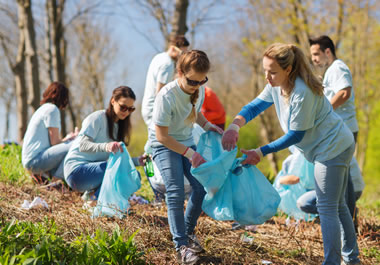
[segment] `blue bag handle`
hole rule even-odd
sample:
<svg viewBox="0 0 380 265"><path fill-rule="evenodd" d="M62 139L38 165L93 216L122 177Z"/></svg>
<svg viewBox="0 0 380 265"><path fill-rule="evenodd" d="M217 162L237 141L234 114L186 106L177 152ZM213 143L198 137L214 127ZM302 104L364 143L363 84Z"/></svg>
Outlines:
<svg viewBox="0 0 380 265"><path fill-rule="evenodd" d="M252 166L249 164L242 165L241 163L247 158L247 155L245 154L243 154L243 156L236 159L235 160L230 170L231 170L232 173L237 176L243 173L243 167L245 167L246 168Z"/></svg>

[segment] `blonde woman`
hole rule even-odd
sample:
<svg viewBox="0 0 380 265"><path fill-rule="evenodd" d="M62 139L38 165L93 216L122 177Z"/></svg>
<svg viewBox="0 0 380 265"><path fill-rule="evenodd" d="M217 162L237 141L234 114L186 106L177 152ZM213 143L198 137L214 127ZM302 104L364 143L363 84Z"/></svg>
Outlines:
<svg viewBox="0 0 380 265"><path fill-rule="evenodd" d="M263 66L266 79L268 83L260 95L250 103L243 107L232 123L225 132L222 139L222 144L225 149L230 150L236 146L239 129L270 106L274 104L280 124L285 135L273 142L253 150L240 150L248 156L244 163L256 165L266 154L278 151L293 145L304 154L305 158L315 164L315 182L317 197L317 205L320 216L324 248L324 264L341 264L341 255L346 264L361 264L358 258L359 254L354 227L345 199L345 191L347 186L349 165L354 151L354 139L352 133L342 120L333 110L331 105L323 93L323 88L318 78L314 75L306 58L302 51L294 45L277 43L268 47L264 53L263 60ZM341 230L343 237L343 249L341 245Z"/></svg>

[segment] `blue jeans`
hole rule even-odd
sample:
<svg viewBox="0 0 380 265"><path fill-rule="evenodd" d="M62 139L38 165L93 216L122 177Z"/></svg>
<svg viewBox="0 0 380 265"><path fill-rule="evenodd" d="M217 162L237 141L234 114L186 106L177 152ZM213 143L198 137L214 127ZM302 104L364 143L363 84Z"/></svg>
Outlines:
<svg viewBox="0 0 380 265"><path fill-rule="evenodd" d="M300 196L297 200L297 207L301 210L307 213L314 214L318 214L318 212L316 204L316 190L312 190L307 192ZM361 192L354 192L353 182L352 184L351 176L348 176L348 180L347 187L345 193L345 198L347 206L349 209L350 214L352 218L355 216L356 206L356 202L361 195Z"/></svg>
<svg viewBox="0 0 380 265"><path fill-rule="evenodd" d="M70 148L73 141L67 141L50 147L44 151L38 154L36 158L35 158L26 165L26 168L36 174L40 174L46 172L55 177L60 179L64 179L63 166L64 168L64 159L66 155Z"/></svg>
<svg viewBox="0 0 380 265"><path fill-rule="evenodd" d="M335 264L339 265L341 262L341 256L343 256L343 260L348 264L359 262L358 256L359 252L357 244L355 231L353 222L345 200L345 192L347 187L349 167L354 151L355 147L353 143L349 148L336 157L330 160L322 162L314 161L315 169L314 170L318 212L320 216L324 250L324 264ZM340 244L343 243L343 248Z"/></svg>
<svg viewBox="0 0 380 265"><path fill-rule="evenodd" d="M99 193L101 184L103 180L107 165L107 161L101 161L99 162L94 162L81 165L74 169L71 173L66 179L66 181L70 187L74 190L81 192L87 191L96 190L95 194L96 198Z"/></svg>
<svg viewBox="0 0 380 265"><path fill-rule="evenodd" d="M198 218L202 211L201 206L206 193L203 186L192 176L190 172L191 164L187 158L163 146L153 148L153 158L159 170L164 181L167 193L166 196L166 201L168 209L168 220L171 233L177 250L183 245L188 245L188 235L193 234ZM189 198L185 214L183 210L185 197L184 184L184 174L192 187L192 191ZM191 147L195 150L195 146Z"/></svg>

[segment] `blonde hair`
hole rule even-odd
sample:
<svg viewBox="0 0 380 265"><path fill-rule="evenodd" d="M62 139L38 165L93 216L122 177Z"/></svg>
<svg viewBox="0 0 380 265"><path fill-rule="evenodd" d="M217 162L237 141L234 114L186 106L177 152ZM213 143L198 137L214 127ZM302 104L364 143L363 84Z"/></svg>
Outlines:
<svg viewBox="0 0 380 265"><path fill-rule="evenodd" d="M205 52L198 50L191 50L183 53L179 59L177 63L177 71L185 74L192 70L197 73L207 73L210 68L210 62ZM190 98L190 102L193 106L191 111L189 115L185 121L186 124L191 125L196 121L197 117L197 113L195 109L195 105L199 96L199 89L192 94Z"/></svg>
<svg viewBox="0 0 380 265"><path fill-rule="evenodd" d="M280 66L284 70L291 66L291 70L288 77L288 86L285 91L285 98L288 100L294 88L296 78L299 76L312 91L315 95L322 96L323 94L323 87L320 80L315 76L309 63L306 57L300 48L292 44L275 43L269 46L264 52L263 57L267 57L275 60Z"/></svg>

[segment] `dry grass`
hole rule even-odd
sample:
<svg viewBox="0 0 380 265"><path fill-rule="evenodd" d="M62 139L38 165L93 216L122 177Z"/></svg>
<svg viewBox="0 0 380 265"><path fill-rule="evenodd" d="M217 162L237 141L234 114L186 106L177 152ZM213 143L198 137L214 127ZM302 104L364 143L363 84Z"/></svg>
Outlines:
<svg viewBox="0 0 380 265"><path fill-rule="evenodd" d="M59 228L60 233L68 242L82 234L92 235L99 227L109 232L118 224L121 229L129 231L129 235L139 229L135 242L139 249L146 251L146 262L156 264L176 264L176 254L171 240L171 236L167 222L166 206L134 205L132 214L123 220L104 218L91 219L90 214L82 208L83 203L78 193L72 192L65 192L53 190L49 191L45 188L29 184L21 188L12 186L8 184L0 183L0 218L7 220L14 218L24 221L42 222L45 218L54 220ZM255 238L252 244L242 243L240 238L244 231L230 231L231 222L222 222L213 220L203 214L198 221L197 232L198 237L204 245L206 252L202 257L200 264L262 264L263 259L278 264L321 264L323 257L323 248L319 223L303 223L285 226L285 217L275 217L264 224L259 226L256 233L246 232ZM380 238L379 230L380 222L377 218L362 219L358 238L359 248L364 249L379 248ZM49 204L49 210L35 209L29 211L20 209L23 200L32 200L36 195L42 198ZM379 262L376 258L361 251L361 259L364 264L375 264Z"/></svg>

